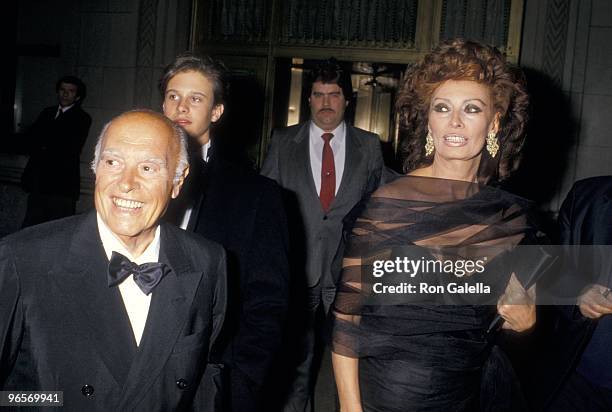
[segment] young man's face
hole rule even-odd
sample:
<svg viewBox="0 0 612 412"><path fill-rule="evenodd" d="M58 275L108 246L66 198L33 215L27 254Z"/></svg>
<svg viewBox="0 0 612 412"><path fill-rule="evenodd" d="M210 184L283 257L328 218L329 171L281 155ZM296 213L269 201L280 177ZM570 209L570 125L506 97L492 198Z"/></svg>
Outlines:
<svg viewBox="0 0 612 412"><path fill-rule="evenodd" d="M312 90L309 99L312 119L316 125L326 132L331 132L342 122L348 102L345 97L342 90L338 84L330 83L324 83L317 81L312 84Z"/></svg>
<svg viewBox="0 0 612 412"><path fill-rule="evenodd" d="M59 87L57 91L59 103L61 107L67 107L75 103L79 98L77 95L78 91L78 87L74 84L61 82Z"/></svg>
<svg viewBox="0 0 612 412"><path fill-rule="evenodd" d="M164 98L163 111L165 115L184 129L190 137L195 138L202 146L210 140L210 124L219 120L225 107L221 104L214 104L213 84L201 73L197 71L180 72L170 79L167 85Z"/></svg>

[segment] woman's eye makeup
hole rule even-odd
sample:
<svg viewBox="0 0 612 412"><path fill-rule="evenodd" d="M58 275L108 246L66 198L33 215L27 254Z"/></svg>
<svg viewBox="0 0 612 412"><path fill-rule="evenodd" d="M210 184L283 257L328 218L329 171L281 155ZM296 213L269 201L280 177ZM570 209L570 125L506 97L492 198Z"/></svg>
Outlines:
<svg viewBox="0 0 612 412"><path fill-rule="evenodd" d="M470 104L465 107L465 112L470 113L478 113L482 111L482 109L476 105Z"/></svg>
<svg viewBox="0 0 612 412"><path fill-rule="evenodd" d="M433 106L433 110L437 112L448 112L449 110L448 106L447 105L442 103L438 103Z"/></svg>

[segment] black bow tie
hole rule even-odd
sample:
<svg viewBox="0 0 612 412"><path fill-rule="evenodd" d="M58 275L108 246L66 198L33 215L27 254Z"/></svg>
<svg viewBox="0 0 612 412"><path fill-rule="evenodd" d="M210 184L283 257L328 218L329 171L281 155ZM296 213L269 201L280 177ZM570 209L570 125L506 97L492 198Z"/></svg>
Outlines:
<svg viewBox="0 0 612 412"><path fill-rule="evenodd" d="M111 287L119 284L130 275L133 275L135 282L146 295L149 295L155 287L159 284L163 277L171 271L169 267L163 263L146 263L138 265L131 261L120 253L112 252L112 256L108 268L108 286Z"/></svg>

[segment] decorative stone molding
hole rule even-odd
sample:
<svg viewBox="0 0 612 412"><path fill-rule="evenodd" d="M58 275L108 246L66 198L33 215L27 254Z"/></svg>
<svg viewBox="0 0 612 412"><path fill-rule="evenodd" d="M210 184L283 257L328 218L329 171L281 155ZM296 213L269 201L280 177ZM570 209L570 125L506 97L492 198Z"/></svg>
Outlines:
<svg viewBox="0 0 612 412"><path fill-rule="evenodd" d="M136 69L135 90L134 102L137 107L149 107L151 104L151 97L152 93L151 86L153 83L153 67L154 63L157 20L158 0L140 0L138 23L138 31Z"/></svg>
<svg viewBox="0 0 612 412"><path fill-rule="evenodd" d="M570 0L549 0L547 10L545 28L545 35L543 53L543 60L542 69L547 74L559 85L561 85L563 78L567 37Z"/></svg>

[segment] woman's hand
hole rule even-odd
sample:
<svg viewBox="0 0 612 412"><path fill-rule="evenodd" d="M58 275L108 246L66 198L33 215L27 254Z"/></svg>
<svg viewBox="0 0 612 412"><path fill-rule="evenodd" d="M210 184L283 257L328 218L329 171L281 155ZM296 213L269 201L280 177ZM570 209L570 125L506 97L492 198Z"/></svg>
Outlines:
<svg viewBox="0 0 612 412"><path fill-rule="evenodd" d="M535 285L527 291L523 287L518 280L514 272L512 274L504 295L499 300L497 306L497 311L504 320L502 329L507 329L519 332L523 332L530 329L535 325L536 319L535 292Z"/></svg>

